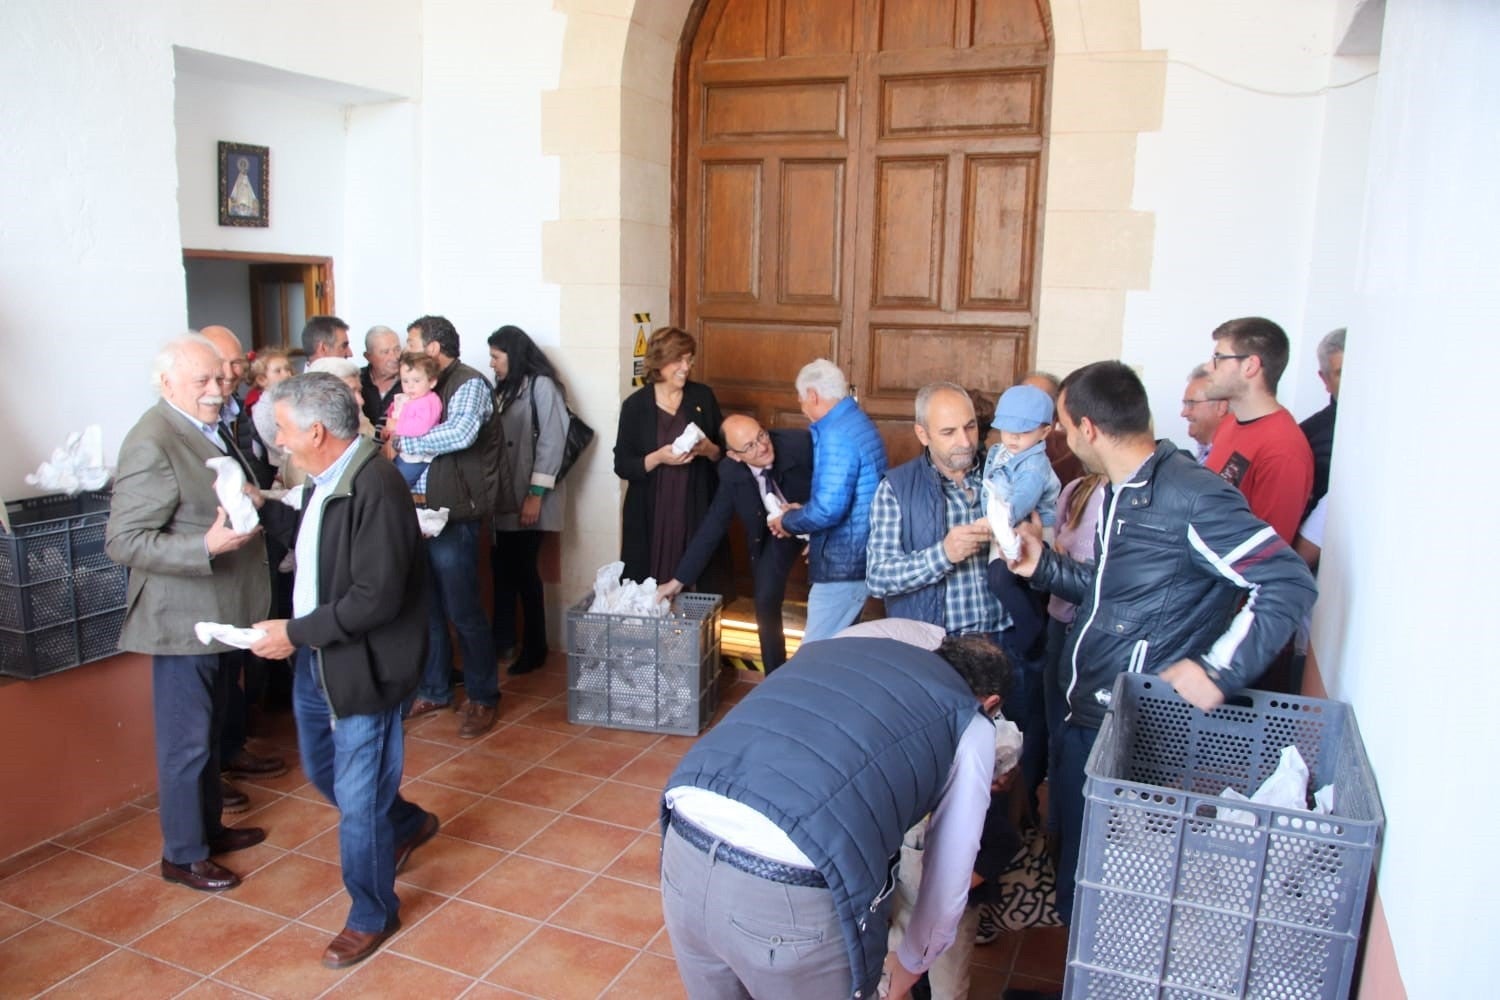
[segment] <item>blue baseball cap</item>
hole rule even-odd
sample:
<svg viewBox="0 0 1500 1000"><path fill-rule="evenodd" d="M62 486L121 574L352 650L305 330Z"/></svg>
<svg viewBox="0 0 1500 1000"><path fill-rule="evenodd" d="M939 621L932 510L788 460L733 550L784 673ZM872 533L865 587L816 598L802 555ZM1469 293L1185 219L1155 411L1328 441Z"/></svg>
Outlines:
<svg viewBox="0 0 1500 1000"><path fill-rule="evenodd" d="M1028 432L1053 421L1054 407L1051 397L1044 391L1034 386L1026 385L1015 385L1005 391L999 399L991 426L995 429L1016 433Z"/></svg>

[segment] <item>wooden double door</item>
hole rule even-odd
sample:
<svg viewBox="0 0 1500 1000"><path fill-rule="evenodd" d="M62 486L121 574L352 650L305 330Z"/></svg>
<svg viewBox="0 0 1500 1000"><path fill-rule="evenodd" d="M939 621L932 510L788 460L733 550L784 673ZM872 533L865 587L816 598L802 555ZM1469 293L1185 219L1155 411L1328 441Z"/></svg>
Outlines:
<svg viewBox="0 0 1500 1000"><path fill-rule="evenodd" d="M797 370L813 358L831 357L847 372L860 402L882 429L893 464L918 453L911 427L914 392L929 381L945 379L994 394L1014 383L1033 363L1051 37L1045 0L704 0L679 75L674 314L699 340L698 378L713 387L726 411L751 412L767 426L805 426L792 386Z"/></svg>

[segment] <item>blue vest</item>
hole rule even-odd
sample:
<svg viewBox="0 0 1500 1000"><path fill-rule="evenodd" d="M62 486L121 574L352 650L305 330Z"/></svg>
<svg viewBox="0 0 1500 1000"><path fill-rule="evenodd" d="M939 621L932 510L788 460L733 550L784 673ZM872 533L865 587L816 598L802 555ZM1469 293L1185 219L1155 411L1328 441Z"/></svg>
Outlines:
<svg viewBox="0 0 1500 1000"><path fill-rule="evenodd" d="M842 925L851 967L850 996L872 997L887 949L888 916L895 864L904 832L936 807L953 762L959 738L978 710L978 700L955 670L936 654L893 640L854 638L811 642L761 684L691 748L666 787L686 785L707 789L753 808L779 826L824 876Z"/></svg>
<svg viewBox="0 0 1500 1000"><path fill-rule="evenodd" d="M946 534L946 509L938 473L924 453L890 471L887 476L901 511L900 536L902 550L907 553L925 549L939 542ZM918 620L946 628L946 578L912 592L884 596L887 616Z"/></svg>

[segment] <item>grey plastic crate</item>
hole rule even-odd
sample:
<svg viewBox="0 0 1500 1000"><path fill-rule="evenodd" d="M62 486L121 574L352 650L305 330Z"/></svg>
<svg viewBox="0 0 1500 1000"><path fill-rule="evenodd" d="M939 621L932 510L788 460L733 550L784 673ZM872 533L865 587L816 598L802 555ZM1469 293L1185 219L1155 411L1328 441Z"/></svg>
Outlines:
<svg viewBox="0 0 1500 1000"><path fill-rule="evenodd" d="M126 597L128 570L111 562L103 550L111 496L110 491L92 491L73 496L58 494L7 503L12 532L0 532L0 673L29 679L114 654ZM112 635L105 635L109 621L115 622Z"/></svg>
<svg viewBox="0 0 1500 1000"><path fill-rule="evenodd" d="M576 724L695 736L706 726L717 706L721 627L721 596L706 594L682 594L674 601L671 615L661 618L588 612L593 596L592 591L567 611L569 721Z"/></svg>
<svg viewBox="0 0 1500 1000"><path fill-rule="evenodd" d="M1069 998L1331 1000L1346 997L1353 972L1366 898L1384 818L1378 793L1351 708L1339 702L1248 691L1210 714L1195 710L1159 678L1127 673L1117 679L1112 704L1086 765L1086 809L1065 994ZM1295 743L1310 769L1310 790L1335 785L1333 816L1236 802L1220 797L1227 786L1249 796L1274 771L1282 748ZM1217 819L1220 806L1254 814L1254 826Z"/></svg>
<svg viewBox="0 0 1500 1000"><path fill-rule="evenodd" d="M0 674L18 678L33 679L93 661L115 655L125 614L124 607L114 610L27 632L0 631Z"/></svg>

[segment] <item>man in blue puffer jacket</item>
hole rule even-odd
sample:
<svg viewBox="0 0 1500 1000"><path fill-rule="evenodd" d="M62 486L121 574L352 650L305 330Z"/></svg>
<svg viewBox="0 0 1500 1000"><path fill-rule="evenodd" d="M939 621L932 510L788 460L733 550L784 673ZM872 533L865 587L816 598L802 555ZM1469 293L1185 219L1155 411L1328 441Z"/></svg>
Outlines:
<svg viewBox="0 0 1500 1000"><path fill-rule="evenodd" d="M810 501L767 523L777 536L810 535L809 574L811 584L803 643L829 638L856 620L868 595L865 580L866 549L869 535L871 501L888 465L884 444L874 424L848 394L848 382L843 372L831 361L819 358L802 368L795 381L800 407L811 423L814 454Z"/></svg>

